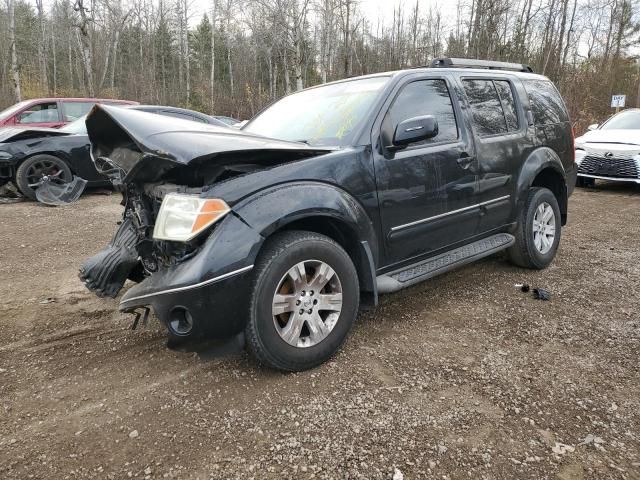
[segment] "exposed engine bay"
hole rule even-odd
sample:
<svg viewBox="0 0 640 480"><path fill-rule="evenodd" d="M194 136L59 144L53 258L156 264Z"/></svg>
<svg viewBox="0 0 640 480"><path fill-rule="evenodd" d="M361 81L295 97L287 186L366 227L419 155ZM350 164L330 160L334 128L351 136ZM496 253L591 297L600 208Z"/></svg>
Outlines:
<svg viewBox="0 0 640 480"><path fill-rule="evenodd" d="M115 187L123 196L122 204L125 208L120 226L107 248L86 261L80 269L80 277L87 287L101 296L116 296L128 278L138 282L164 268L170 268L194 256L208 235L202 235L187 241L165 241L153 237L155 223L164 198L170 194L178 194L200 196L213 186L238 176L326 153L327 149L316 149L302 143L281 141L244 133L240 131L174 119L127 109L97 105L87 119L87 127L92 146L92 157L97 170L109 178Z"/></svg>

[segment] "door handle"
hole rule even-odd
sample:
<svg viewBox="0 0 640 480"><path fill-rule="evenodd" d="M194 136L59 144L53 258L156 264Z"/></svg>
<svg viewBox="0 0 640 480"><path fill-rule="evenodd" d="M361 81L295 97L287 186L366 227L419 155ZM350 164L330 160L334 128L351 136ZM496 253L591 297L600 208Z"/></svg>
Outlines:
<svg viewBox="0 0 640 480"><path fill-rule="evenodd" d="M465 169L468 168L475 159L476 158L468 155L469 154L463 153L457 161L461 168Z"/></svg>

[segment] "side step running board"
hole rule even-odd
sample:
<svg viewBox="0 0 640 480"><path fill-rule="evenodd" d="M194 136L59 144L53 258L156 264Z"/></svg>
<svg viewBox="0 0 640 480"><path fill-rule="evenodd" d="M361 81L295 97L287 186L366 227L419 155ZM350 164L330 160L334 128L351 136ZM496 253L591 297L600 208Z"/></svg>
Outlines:
<svg viewBox="0 0 640 480"><path fill-rule="evenodd" d="M515 236L504 233L500 233L458 248L401 269L377 277L377 286L379 294L394 292L462 266L510 247L515 241Z"/></svg>

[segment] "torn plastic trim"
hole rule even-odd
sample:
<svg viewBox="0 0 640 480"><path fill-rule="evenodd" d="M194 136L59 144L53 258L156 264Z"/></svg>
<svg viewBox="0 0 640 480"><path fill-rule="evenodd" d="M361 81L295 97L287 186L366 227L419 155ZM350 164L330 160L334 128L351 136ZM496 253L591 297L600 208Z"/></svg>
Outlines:
<svg viewBox="0 0 640 480"><path fill-rule="evenodd" d="M35 194L38 201L44 204L52 206L64 206L78 201L84 190L88 182L80 177L74 176L71 182L66 183L57 181L56 177L50 176L44 176L39 185L35 190Z"/></svg>

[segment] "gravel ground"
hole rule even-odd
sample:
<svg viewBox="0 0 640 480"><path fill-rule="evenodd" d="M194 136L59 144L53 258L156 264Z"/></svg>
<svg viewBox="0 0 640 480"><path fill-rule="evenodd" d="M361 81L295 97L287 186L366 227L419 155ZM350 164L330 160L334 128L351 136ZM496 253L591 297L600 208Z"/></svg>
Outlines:
<svg viewBox="0 0 640 480"><path fill-rule="evenodd" d="M445 478L529 479L640 478L640 260L640 188L612 184L575 192L570 203L570 224L564 231L558 258L545 272L515 269L500 254L397 294L385 296L377 310L361 314L349 340L335 359L312 371L284 375L257 367L243 351L211 358L166 349L164 333L155 322L132 333L129 318L116 312L117 300L98 299L83 288L76 276L81 261L101 248L110 237L121 209L117 196L87 195L74 207L50 208L27 202L0 206L0 423L0 479L157 478ZM514 283L525 282L551 290L551 302L538 301L514 288Z"/></svg>

